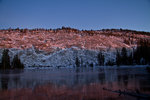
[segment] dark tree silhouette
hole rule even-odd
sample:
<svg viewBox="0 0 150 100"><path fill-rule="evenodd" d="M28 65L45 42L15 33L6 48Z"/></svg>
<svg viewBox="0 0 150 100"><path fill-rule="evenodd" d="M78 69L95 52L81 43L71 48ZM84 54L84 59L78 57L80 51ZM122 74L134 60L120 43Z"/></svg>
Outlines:
<svg viewBox="0 0 150 100"><path fill-rule="evenodd" d="M8 49L4 49L3 52L2 61L1 65L1 69L10 69L11 68L10 63L10 58L8 52L10 51Z"/></svg>
<svg viewBox="0 0 150 100"><path fill-rule="evenodd" d="M131 52L127 59L127 65L133 65L133 57L132 52Z"/></svg>
<svg viewBox="0 0 150 100"><path fill-rule="evenodd" d="M117 50L116 57L116 62L117 66L122 65L131 65L133 61L132 62L133 58L132 60L132 54L131 52L129 56L128 57L126 48L123 47L120 54L119 50Z"/></svg>
<svg viewBox="0 0 150 100"><path fill-rule="evenodd" d="M106 64L108 66L112 66L116 64L112 61L110 60L108 60Z"/></svg>
<svg viewBox="0 0 150 100"><path fill-rule="evenodd" d="M90 65L90 67L93 67L94 66L92 62Z"/></svg>
<svg viewBox="0 0 150 100"><path fill-rule="evenodd" d="M104 59L105 61L104 56L101 51L100 53L99 51L98 57L98 61L100 66L103 65L104 65Z"/></svg>
<svg viewBox="0 0 150 100"><path fill-rule="evenodd" d="M118 66L121 65L131 65L136 64L141 65L150 64L150 42L147 40L146 40L142 39L144 40L139 40L137 44L138 44L137 48L130 53L128 57L126 48L122 48L121 53L120 55L119 51L117 51L116 58L116 63Z"/></svg>
<svg viewBox="0 0 150 100"><path fill-rule="evenodd" d="M15 55L12 62L12 68L14 68L23 69L24 67L24 65L23 65L18 57L18 55Z"/></svg>
<svg viewBox="0 0 150 100"><path fill-rule="evenodd" d="M150 64L150 43L148 41L144 40L140 40L138 43L138 47L137 47L135 51L134 49L134 57L133 57L136 64Z"/></svg>
<svg viewBox="0 0 150 100"><path fill-rule="evenodd" d="M127 65L127 57L128 59L127 55L127 51L125 47L123 47L121 52L121 56L122 60L121 61L123 65Z"/></svg>
<svg viewBox="0 0 150 100"><path fill-rule="evenodd" d="M120 66L121 62L121 56L119 52L119 50L117 50L116 58L116 62L117 66Z"/></svg>
<svg viewBox="0 0 150 100"><path fill-rule="evenodd" d="M78 58L77 56L75 63L76 63L76 67L80 67L80 63Z"/></svg>

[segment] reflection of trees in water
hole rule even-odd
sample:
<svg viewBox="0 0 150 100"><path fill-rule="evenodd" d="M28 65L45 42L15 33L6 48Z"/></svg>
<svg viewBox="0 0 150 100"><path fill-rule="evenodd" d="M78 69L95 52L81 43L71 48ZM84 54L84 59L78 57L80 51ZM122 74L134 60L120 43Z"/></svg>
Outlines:
<svg viewBox="0 0 150 100"><path fill-rule="evenodd" d="M117 79L118 77L118 84L119 86L123 84L125 87L128 87L129 76L127 75L118 75Z"/></svg>
<svg viewBox="0 0 150 100"><path fill-rule="evenodd" d="M79 74L78 74L80 70L78 69L80 68L76 68L75 72L76 71L74 82L74 84L79 84Z"/></svg>
<svg viewBox="0 0 150 100"><path fill-rule="evenodd" d="M121 75L118 75L117 77L118 81L117 82L120 87L121 83Z"/></svg>
<svg viewBox="0 0 150 100"><path fill-rule="evenodd" d="M93 73L93 68L76 68L75 70L75 74L73 80L73 84L76 85L89 85L87 84L98 82L98 78L97 74L93 74L92 71Z"/></svg>
<svg viewBox="0 0 150 100"><path fill-rule="evenodd" d="M7 90L8 88L9 77L5 77L1 76L1 86L2 90Z"/></svg>
<svg viewBox="0 0 150 100"><path fill-rule="evenodd" d="M20 77L18 76L19 77L14 77L13 80L16 87L17 87L20 81Z"/></svg>
<svg viewBox="0 0 150 100"><path fill-rule="evenodd" d="M150 90L150 81L147 81L150 80L148 77L147 80L141 80L139 82L139 87L140 85L139 89L145 92L149 92Z"/></svg>
<svg viewBox="0 0 150 100"><path fill-rule="evenodd" d="M75 76L73 80L74 80L74 83L72 84L77 85L82 84L81 78L82 79L84 79L84 77L81 73L83 72L83 69L81 68L76 68L75 71Z"/></svg>
<svg viewBox="0 0 150 100"><path fill-rule="evenodd" d="M123 82L125 87L129 86L128 85L128 78L129 80L128 75L123 75Z"/></svg>
<svg viewBox="0 0 150 100"><path fill-rule="evenodd" d="M100 69L98 69L98 79L99 81L102 85L105 84L105 75L104 70Z"/></svg>
<svg viewBox="0 0 150 100"><path fill-rule="evenodd" d="M12 79L14 82L13 86L14 85L16 87L20 81L20 75L17 75L14 77L9 76L12 74L19 74L23 72L23 70L1 70L0 72L0 76L1 82L0 80L1 84L1 89L3 90L7 90L9 88L8 84L9 86L9 81Z"/></svg>
<svg viewBox="0 0 150 100"><path fill-rule="evenodd" d="M113 82L117 81L116 77L118 76L118 73L116 69L110 69L106 67L106 69L105 67L103 71L105 79L105 83L109 85L110 84Z"/></svg>
<svg viewBox="0 0 150 100"><path fill-rule="evenodd" d="M149 75L145 75L144 78L142 74L142 80L141 78L141 74L137 74L139 70L140 69L136 70L138 69L121 69L115 68L117 69L113 68L115 69L100 69L96 70L99 72L96 74L87 74L85 73L83 77L82 74L82 73L80 69L76 69L76 73L75 75L74 82L75 86L77 84L86 84L94 82L98 82L99 83L103 86L106 86L108 88L113 89L111 88L118 89L133 90L133 91L137 90L144 91L150 91L150 84L149 86L150 82L150 77L147 76ZM135 71L137 70L137 72Z"/></svg>
<svg viewBox="0 0 150 100"><path fill-rule="evenodd" d="M10 76L8 76L10 72L8 71L10 70L3 70L0 72L1 78L0 76L1 80L1 89L3 90L7 90L8 89L9 77Z"/></svg>
<svg viewBox="0 0 150 100"><path fill-rule="evenodd" d="M101 84L104 84L105 82L105 74L103 73L99 73L98 76L98 78Z"/></svg>
<svg viewBox="0 0 150 100"><path fill-rule="evenodd" d="M100 83L103 85L106 85L111 88L116 87L116 86L121 88L122 87L127 88L129 83L128 84L130 76L127 74L121 74L119 70L114 68L114 69L105 68L104 70L102 69L103 70L99 70L98 78Z"/></svg>

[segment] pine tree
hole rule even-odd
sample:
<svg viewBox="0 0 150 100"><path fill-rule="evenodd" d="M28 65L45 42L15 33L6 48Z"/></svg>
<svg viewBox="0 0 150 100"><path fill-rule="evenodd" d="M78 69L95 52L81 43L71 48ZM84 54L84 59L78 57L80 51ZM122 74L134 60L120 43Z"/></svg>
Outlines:
<svg viewBox="0 0 150 100"><path fill-rule="evenodd" d="M118 50L117 51L116 58L116 62L117 66L120 66L121 62L121 56Z"/></svg>
<svg viewBox="0 0 150 100"><path fill-rule="evenodd" d="M127 58L128 60L127 61L127 65L133 65L133 60L132 51Z"/></svg>
<svg viewBox="0 0 150 100"><path fill-rule="evenodd" d="M18 55L15 55L12 62L12 67L14 68L23 69L24 67L24 65L23 65L18 57Z"/></svg>
<svg viewBox="0 0 150 100"><path fill-rule="evenodd" d="M1 67L3 69L10 69L11 68L10 63L10 58L8 52L10 51L8 49L4 49L3 52L2 60Z"/></svg>
<svg viewBox="0 0 150 100"><path fill-rule="evenodd" d="M121 52L122 60L121 61L123 65L127 65L127 51L125 47L123 47Z"/></svg>
<svg viewBox="0 0 150 100"><path fill-rule="evenodd" d="M76 67L80 67L80 63L78 58L77 56L75 63L76 63Z"/></svg>
<svg viewBox="0 0 150 100"><path fill-rule="evenodd" d="M100 66L103 65L104 65L104 59L105 61L104 56L101 51L100 53L99 51L98 57L98 61Z"/></svg>
<svg viewBox="0 0 150 100"><path fill-rule="evenodd" d="M134 56L133 54L135 62L137 64L150 64L150 45L149 41L145 40L141 40L137 43L139 43L137 48L136 49L135 51L134 49Z"/></svg>

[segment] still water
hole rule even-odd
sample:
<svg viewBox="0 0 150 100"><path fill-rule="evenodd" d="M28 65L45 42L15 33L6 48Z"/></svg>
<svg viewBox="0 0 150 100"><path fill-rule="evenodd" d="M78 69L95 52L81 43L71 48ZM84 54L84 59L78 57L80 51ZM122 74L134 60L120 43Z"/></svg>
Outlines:
<svg viewBox="0 0 150 100"><path fill-rule="evenodd" d="M39 91L39 87L41 87L44 92L43 88L48 89L55 91L59 91L57 93L61 91L65 91L66 94L68 97L68 93L71 93L72 97L76 94L74 93L78 93L81 95L78 97L84 97L80 100L83 100L83 98L86 98L86 100L114 100L112 99L121 100L125 100L130 99L137 100L139 98L126 95L120 95L111 91L107 91L102 89L105 88L112 90L119 90L129 92L133 92L137 91L141 93L148 94L150 94L150 74L146 69L146 67L141 67L143 66L137 67L132 66L116 67L108 67L82 68L51 68L39 69L35 68L35 69L13 70L1 70L0 73L0 93L8 95L8 96L4 97L0 94L0 99L3 98L4 100L9 98L5 97L9 97L9 92L13 90L15 90L14 94L18 92L15 91L25 91L20 89L28 89L32 91L30 95L34 95L36 94L32 92L35 90ZM61 98L54 98L53 96L53 100L58 100L63 98L59 97ZM49 90L45 93L50 94ZM93 96L89 97L89 94ZM48 97L44 98L47 99ZM69 96L68 100L70 99ZM65 100L67 100L66 97ZM144 99L140 98L141 99L142 100ZM64 87L66 88L61 88ZM12 98L12 93L11 96Z"/></svg>

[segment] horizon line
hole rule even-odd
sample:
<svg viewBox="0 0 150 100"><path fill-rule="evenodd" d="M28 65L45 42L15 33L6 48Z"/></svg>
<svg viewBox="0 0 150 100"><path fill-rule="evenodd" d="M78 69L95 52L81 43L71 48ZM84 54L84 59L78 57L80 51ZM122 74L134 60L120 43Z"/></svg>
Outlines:
<svg viewBox="0 0 150 100"><path fill-rule="evenodd" d="M150 33L150 31L146 31L142 30L144 31L132 29L122 28L109 28L95 29L80 29L67 26L61 26L63 27L53 28L41 28L43 27L39 28L20 28L18 27L14 28L8 27L10 28L0 28L0 30L6 30L13 29L13 30L17 29L21 30L24 29L22 30L26 29L31 30L38 29L51 30L62 30L64 28L65 29L70 28L71 29L75 29L81 31L97 31L110 30L117 30L128 31L126 30L131 31L143 32L147 32Z"/></svg>

